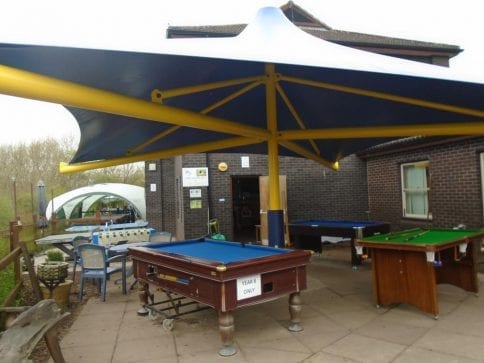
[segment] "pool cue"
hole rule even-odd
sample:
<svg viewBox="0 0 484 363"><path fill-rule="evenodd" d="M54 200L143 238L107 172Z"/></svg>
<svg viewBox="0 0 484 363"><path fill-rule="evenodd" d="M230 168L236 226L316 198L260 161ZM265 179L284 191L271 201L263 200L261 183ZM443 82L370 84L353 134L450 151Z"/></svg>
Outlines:
<svg viewBox="0 0 484 363"><path fill-rule="evenodd" d="M408 235L410 235L414 233L418 230L418 228L414 228L410 230L405 230L392 233L385 237L385 240L390 240L391 238L395 238L404 237Z"/></svg>
<svg viewBox="0 0 484 363"><path fill-rule="evenodd" d="M426 230L422 232L413 236L408 237L406 240L407 241L409 241L424 235L430 231L428 230Z"/></svg>

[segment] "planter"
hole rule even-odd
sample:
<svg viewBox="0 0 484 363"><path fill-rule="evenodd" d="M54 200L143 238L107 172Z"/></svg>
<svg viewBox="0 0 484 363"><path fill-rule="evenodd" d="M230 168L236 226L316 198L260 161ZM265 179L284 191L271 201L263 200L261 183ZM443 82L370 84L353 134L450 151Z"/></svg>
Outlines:
<svg viewBox="0 0 484 363"><path fill-rule="evenodd" d="M59 284L64 282L68 275L68 268L69 264L66 262L61 262L53 261L51 262L46 262L42 263L37 266L37 275L38 279L46 285L51 286Z"/></svg>
<svg viewBox="0 0 484 363"><path fill-rule="evenodd" d="M51 290L48 286L40 285L40 288L44 299L54 299L57 304L61 309L62 313L68 309L70 301L69 297L71 289L73 282L72 280L66 280L59 284L52 289Z"/></svg>

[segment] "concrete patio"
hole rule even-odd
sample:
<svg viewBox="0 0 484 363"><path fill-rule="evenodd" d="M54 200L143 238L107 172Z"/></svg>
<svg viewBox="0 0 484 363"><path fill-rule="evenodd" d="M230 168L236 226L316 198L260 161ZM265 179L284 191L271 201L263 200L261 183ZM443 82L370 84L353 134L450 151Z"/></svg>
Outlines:
<svg viewBox="0 0 484 363"><path fill-rule="evenodd" d="M266 363L321 362L484 362L484 298L449 285L439 285L440 318L436 320L431 316L409 305L401 305L376 308L373 303L370 262L366 262L357 270L352 269L347 258L349 252L344 247L326 250L322 256L314 255L308 269L308 289L302 293L303 304L302 319L304 331L294 334L287 330L289 319L287 297L235 311L235 341L238 353L230 357L222 357L217 354L221 344L216 313L211 309L183 316L175 320L173 331L167 331L162 326L161 319L138 316L139 303L136 289L122 296L120 285L110 284L106 303L95 297L90 298L62 341L61 346L66 361L70 363L85 362L93 363L156 362L262 362ZM157 290L155 300L163 299L165 295ZM484 275L479 273L480 288L483 288Z"/></svg>

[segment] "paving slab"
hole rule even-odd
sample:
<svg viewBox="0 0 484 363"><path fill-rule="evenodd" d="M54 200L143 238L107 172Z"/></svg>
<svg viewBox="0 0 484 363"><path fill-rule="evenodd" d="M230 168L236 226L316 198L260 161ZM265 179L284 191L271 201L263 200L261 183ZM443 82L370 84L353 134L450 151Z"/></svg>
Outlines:
<svg viewBox="0 0 484 363"><path fill-rule="evenodd" d="M325 362L391 362L402 363L419 361L432 362L484 362L484 330L481 325L484 320L484 298L449 285L439 285L440 316L438 320L410 305L398 304L376 308L373 301L371 266L367 261L357 270L351 269L348 251L341 251L339 258L333 250L330 255L314 256L308 268L308 289L301 294L303 303L302 318L303 332L293 333L288 331L289 318L287 297L234 311L235 327L234 337L237 354L229 358L217 355L221 345L216 311L209 309L175 319L172 331L162 327L163 317L138 316L139 303L137 289L131 290L126 296L121 293L120 286L110 280L107 301L103 302L97 297L91 297L83 307L75 322L61 341L61 347L67 362L107 362L174 362L179 363L228 362L235 363L268 362L285 363L302 362L306 363ZM156 290L156 299L164 298L164 294ZM484 275L479 274L480 287L483 287Z"/></svg>

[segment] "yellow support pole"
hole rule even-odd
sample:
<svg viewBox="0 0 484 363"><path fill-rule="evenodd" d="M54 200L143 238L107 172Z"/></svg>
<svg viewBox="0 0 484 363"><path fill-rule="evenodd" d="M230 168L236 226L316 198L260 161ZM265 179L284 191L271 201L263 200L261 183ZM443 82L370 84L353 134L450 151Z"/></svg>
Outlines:
<svg viewBox="0 0 484 363"><path fill-rule="evenodd" d="M271 210L280 210L279 170L279 159L277 133L276 93L276 81L275 68L273 64L266 64L266 105L267 127L271 135L268 141L268 168L269 178L270 194L269 205Z"/></svg>
<svg viewBox="0 0 484 363"><path fill-rule="evenodd" d="M267 214L268 230L268 235L269 245L275 247L284 247L284 217L281 209L280 196L279 171L278 132L276 105L276 92L277 76L275 72L275 66L272 64L266 64L265 68L266 74L266 107L267 127L270 134L268 141L268 162L269 196L269 209Z"/></svg>

